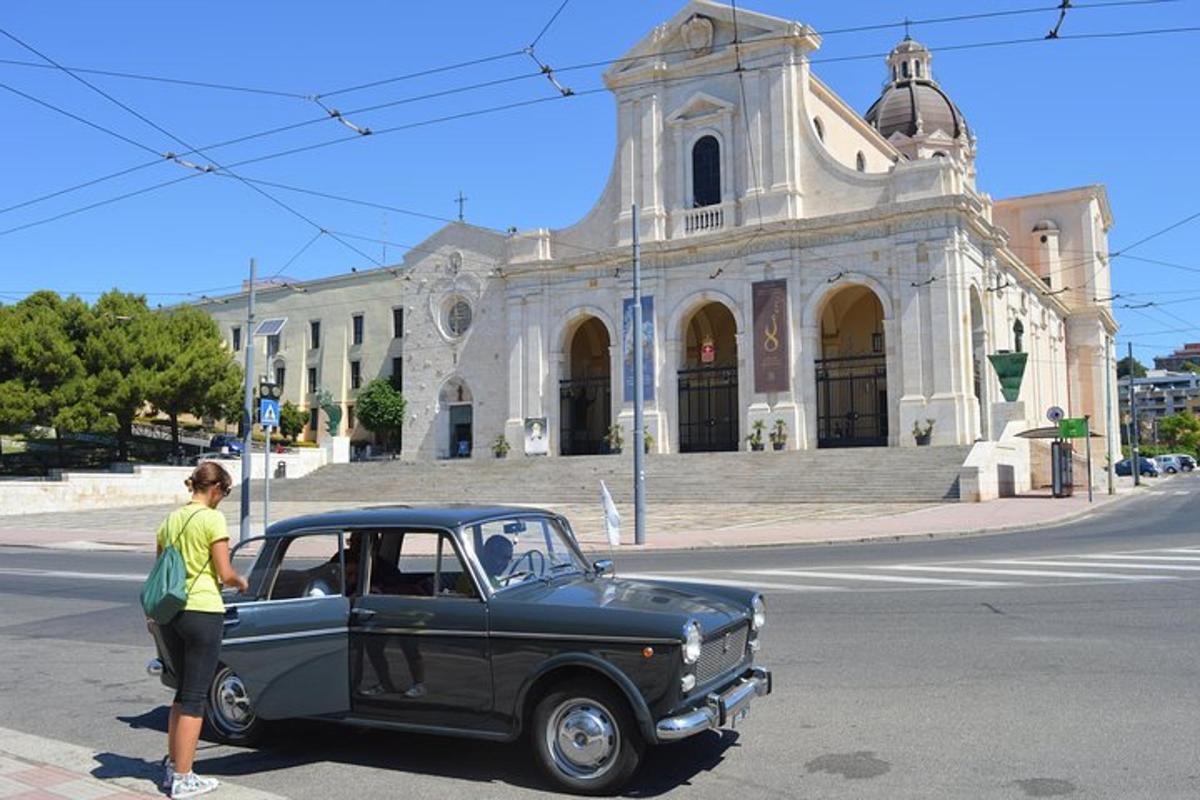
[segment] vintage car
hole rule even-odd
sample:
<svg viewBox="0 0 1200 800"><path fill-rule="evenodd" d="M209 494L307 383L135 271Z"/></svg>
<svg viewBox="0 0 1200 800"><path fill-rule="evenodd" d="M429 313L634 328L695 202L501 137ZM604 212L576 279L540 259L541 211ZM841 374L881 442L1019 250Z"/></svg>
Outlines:
<svg viewBox="0 0 1200 800"><path fill-rule="evenodd" d="M413 508L396 506L328 513L281 521L234 550L235 564L250 563L248 594L228 596L221 662L208 694L207 721L213 737L244 745L260 737L268 721L304 717L374 727L508 741L527 734L538 763L557 788L584 794L612 793L625 784L636 769L646 747L741 723L753 698L771 693L771 673L755 663L766 615L763 596L741 588L614 578L611 561L587 562L565 518L532 508L463 506ZM176 680L160 641L159 656L148 667L170 687Z"/></svg>

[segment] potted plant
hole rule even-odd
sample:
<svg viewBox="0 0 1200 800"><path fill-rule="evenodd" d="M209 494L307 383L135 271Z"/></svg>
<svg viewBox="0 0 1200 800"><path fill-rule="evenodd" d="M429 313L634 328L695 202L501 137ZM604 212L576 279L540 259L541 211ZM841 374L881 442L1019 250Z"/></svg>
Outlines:
<svg viewBox="0 0 1200 800"><path fill-rule="evenodd" d="M931 436L935 421L933 418L927 418L923 427L919 421L914 421L912 432L917 446L926 446L930 444Z"/></svg>
<svg viewBox="0 0 1200 800"><path fill-rule="evenodd" d="M655 442L654 438L647 428L643 428L644 453L649 454Z"/></svg>
<svg viewBox="0 0 1200 800"><path fill-rule="evenodd" d="M760 419L754 421L751 427L753 432L745 438L749 444L752 451L763 451L765 446L764 437L764 433L766 429L766 424L764 420Z"/></svg>
<svg viewBox="0 0 1200 800"><path fill-rule="evenodd" d="M615 454L621 454L623 447L623 440L622 431L620 425L614 424L608 428L604 438L610 453Z"/></svg>
<svg viewBox="0 0 1200 800"><path fill-rule="evenodd" d="M511 448L506 438L503 434L498 434L491 444L491 449L495 457L499 459L505 458Z"/></svg>
<svg viewBox="0 0 1200 800"><path fill-rule="evenodd" d="M781 451L785 448L787 441L787 433L786 422L781 418L777 418L769 434L770 440L775 451Z"/></svg>

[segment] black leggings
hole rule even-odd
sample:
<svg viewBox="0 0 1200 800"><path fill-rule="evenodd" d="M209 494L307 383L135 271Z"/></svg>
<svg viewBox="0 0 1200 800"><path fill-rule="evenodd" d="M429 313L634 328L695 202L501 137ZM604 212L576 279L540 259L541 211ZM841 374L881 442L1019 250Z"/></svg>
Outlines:
<svg viewBox="0 0 1200 800"><path fill-rule="evenodd" d="M217 668L223 633L223 614L214 612L182 611L169 623L160 628L168 656L176 673L177 685L174 702L180 704L183 714L196 717L203 716L204 706L209 687Z"/></svg>

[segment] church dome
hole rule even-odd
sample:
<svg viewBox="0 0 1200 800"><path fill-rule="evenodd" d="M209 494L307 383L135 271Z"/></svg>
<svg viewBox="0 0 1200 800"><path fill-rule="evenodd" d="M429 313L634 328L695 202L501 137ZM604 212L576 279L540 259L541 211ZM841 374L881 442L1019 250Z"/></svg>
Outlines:
<svg viewBox="0 0 1200 800"><path fill-rule="evenodd" d="M970 134L963 114L932 77L931 67L932 55L927 48L907 36L888 56L889 80L881 96L866 113L865 118L885 139L897 132L909 137L941 131L954 139Z"/></svg>

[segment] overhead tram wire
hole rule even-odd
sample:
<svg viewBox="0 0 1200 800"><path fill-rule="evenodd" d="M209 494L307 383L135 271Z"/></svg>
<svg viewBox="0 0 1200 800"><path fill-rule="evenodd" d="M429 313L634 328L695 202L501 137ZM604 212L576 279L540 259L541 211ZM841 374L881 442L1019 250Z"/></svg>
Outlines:
<svg viewBox="0 0 1200 800"><path fill-rule="evenodd" d="M204 154L180 138L97 86L67 69L50 57L22 40L4 28L0 28L0 34L53 65L72 78L154 129L193 152ZM246 183L249 188L321 231L326 230L322 226L259 187ZM378 263L374 258L353 245L333 235L334 239L373 263ZM235 177L236 175L213 161L213 164ZM164 157L172 158L174 154L168 153ZM172 159L191 167L177 158Z"/></svg>
<svg viewBox="0 0 1200 800"><path fill-rule="evenodd" d="M873 24L818 32L822 36L893 28L909 25L936 24L1018 14L1037 13L1056 10L1058 6L1032 8ZM314 95L302 96L309 100L330 97L377 86L527 54L527 48L428 69ZM540 72L522 74L378 104L344 112L357 115L398 105L526 79L545 74L545 66L539 61ZM32 199L0 210L0 214L94 185L154 165L157 161L131 167ZM327 121L329 117L327 113L319 117L265 130L204 146L202 150L217 149ZM1060 36L1058 40L1176 33L1196 31L1200 28L1171 28L1158 30ZM1110 2L1075 5L1073 9L1088 9L1151 5L1179 2L1179 0L1117 0ZM1045 42L1043 37L947 46L936 48L941 51ZM551 72L565 72L642 60L644 55L589 62L559 68ZM886 57L886 52L809 60L810 64L831 63ZM758 43L795 38L792 34L782 36L762 37L753 40ZM658 56L688 53L686 49L659 52ZM735 44L714 48L714 53L730 49ZM555 83L563 95L576 94ZM197 150L186 150L181 156L194 154Z"/></svg>
<svg viewBox="0 0 1200 800"><path fill-rule="evenodd" d="M466 118L500 112L564 99L564 94L507 103L374 130L373 137ZM310 151L364 138L356 134L292 148L235 162L221 169L229 169ZM174 180L165 182L115 198L86 206L44 219L0 231L1 236L50 222L131 196L179 182ZM634 88L640 85L661 85L675 81L687 81L730 74L728 69L704 74L692 75L677 79L653 79L638 83L632 83L628 86ZM1200 27L1117 32L1097 35L1130 37L1151 34L1181 33L1200 31ZM1007 40L1000 42L984 42L955 46L960 49L1040 42L1045 40L1038 39ZM606 86L574 92L572 96L588 96L608 92ZM879 53L830 59L832 60L879 58ZM745 71L754 72L778 68L777 63L768 66L750 68ZM1083 35L1061 36L1057 41L1064 41L1083 37ZM92 185L98 181L94 180L83 185ZM193 149L184 154L199 152ZM239 139L245 142L250 136Z"/></svg>

